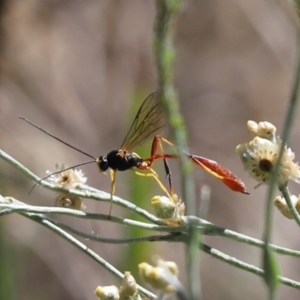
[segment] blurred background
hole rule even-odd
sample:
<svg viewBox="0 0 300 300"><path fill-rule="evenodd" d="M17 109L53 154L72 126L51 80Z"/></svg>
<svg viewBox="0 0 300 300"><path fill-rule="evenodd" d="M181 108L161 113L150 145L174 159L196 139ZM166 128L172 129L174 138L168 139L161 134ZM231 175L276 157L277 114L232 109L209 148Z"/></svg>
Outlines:
<svg viewBox="0 0 300 300"><path fill-rule="evenodd" d="M105 155L108 151L120 146L139 106L150 92L157 90L157 76L152 48L155 13L155 2L134 0L120 1L98 0L74 1L26 0L1 0L0 5L0 65L1 69L0 96L0 147L38 175L44 177L46 170L55 170L55 165L64 163L70 166L88 160L83 155L63 145L20 120L19 116L27 117L45 129L94 156ZM246 120L269 121L281 131L293 80L296 62L296 16L291 2L259 0L203 1L186 1L177 21L175 44L176 49L175 82L180 98L180 105L187 124L191 152L214 159L231 170L246 183L250 196L234 193L198 168L194 171L197 193L204 183L213 189L207 219L221 226L258 238L262 237L266 190L265 186L255 189L256 182L245 173L235 150L236 145L251 140L246 128ZM94 292L97 285L120 285L119 281L85 255L46 229L18 215L9 215L0 219L1 299L95 299ZM267 295L266 287L260 277L232 267L202 253L201 272L203 299L265 299ZM175 260L179 266L181 283L186 284L184 253L184 246L164 243L158 244L112 245L83 241L92 249L122 271L129 270L136 275L138 262L144 261L151 262L152 254L157 254L168 260ZM27 194L33 183L5 162L0 161L0 193L5 196L12 196L29 204L50 205L54 204L55 193L37 187L31 195ZM130 171L118 174L116 194L145 208L149 207L151 197L161 192L151 179L139 178ZM88 221L52 216L83 231L111 238L123 238L134 235L141 236L148 233L102 222ZM258 249L221 238L205 237L207 244L247 262L260 266L262 254ZM275 211L274 243L296 249L300 248L299 227ZM110 178L100 173L94 164L83 168L89 185L110 192ZM300 281L300 262L294 259L278 256L281 274ZM292 132L291 147L298 157L300 152L300 128L298 119ZM85 200L86 211L106 213L109 205ZM280 296L289 299L299 299L299 293L292 288L280 286ZM180 181L176 162L171 163L176 190L180 195ZM113 215L131 217L128 212L113 206ZM146 156L150 149L149 145L137 153ZM291 185L291 193L298 195L299 186ZM154 168L163 176L162 168L158 162Z"/></svg>

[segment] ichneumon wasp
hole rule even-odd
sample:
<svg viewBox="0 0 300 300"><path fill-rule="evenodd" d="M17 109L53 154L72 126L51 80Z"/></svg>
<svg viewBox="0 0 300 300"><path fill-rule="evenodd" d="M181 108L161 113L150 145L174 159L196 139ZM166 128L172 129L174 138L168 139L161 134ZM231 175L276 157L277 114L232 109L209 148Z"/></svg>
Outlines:
<svg viewBox="0 0 300 300"><path fill-rule="evenodd" d="M162 132L165 126L163 111L156 92L154 92L146 98L140 107L126 136L119 149L115 149L102 156L97 158L71 145L57 137L51 134L37 125L25 118L21 117L20 118L53 138L61 142L67 146L91 158L92 160L78 164L74 166L49 174L34 185L32 189L38 184L52 175L84 165L96 162L101 172L104 172L109 169L111 176L111 201L115 191L116 171L125 171L131 169L137 174L141 176L153 177L166 194L170 197L170 194L161 182L152 167L155 160L160 158L164 160L165 166L167 158L178 158L177 154L168 154L163 152L162 142L169 144L167 145L175 146L170 142L157 134ZM232 190L248 194L245 187L244 183L230 171L216 162L201 156L194 155L184 152L191 161L196 165L220 180ZM142 158L132 151L138 147L143 145L153 138L150 157L146 158ZM170 177L170 169L165 167L170 184L170 189L172 194L172 187ZM162 153L156 153L159 145ZM150 171L145 173L138 172L138 170ZM111 215L112 200L109 213Z"/></svg>

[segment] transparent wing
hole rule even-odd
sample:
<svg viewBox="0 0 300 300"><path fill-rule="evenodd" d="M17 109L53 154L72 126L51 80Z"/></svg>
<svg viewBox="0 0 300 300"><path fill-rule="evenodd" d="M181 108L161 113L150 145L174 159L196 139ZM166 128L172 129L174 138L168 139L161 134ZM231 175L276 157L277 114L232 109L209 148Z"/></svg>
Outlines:
<svg viewBox="0 0 300 300"><path fill-rule="evenodd" d="M165 121L161 105L158 101L158 93L154 92L147 97L144 101L139 109L135 118L122 144L120 148L130 152L134 149L144 144L150 140L156 135L163 131L165 125Z"/></svg>

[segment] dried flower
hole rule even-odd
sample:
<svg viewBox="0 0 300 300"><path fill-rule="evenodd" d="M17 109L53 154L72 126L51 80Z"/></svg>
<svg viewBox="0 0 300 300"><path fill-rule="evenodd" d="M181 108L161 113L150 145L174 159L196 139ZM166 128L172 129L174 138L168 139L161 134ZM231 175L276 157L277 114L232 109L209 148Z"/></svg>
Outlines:
<svg viewBox="0 0 300 300"><path fill-rule="evenodd" d="M101 299L99 300L119 300L120 298L119 291L117 287L112 285L113 286L98 286L95 291L95 295Z"/></svg>
<svg viewBox="0 0 300 300"><path fill-rule="evenodd" d="M176 264L177 263L160 260L157 262L157 266L153 266L145 262L143 262L138 265L139 269L139 273L143 280L155 289L159 290L165 293L170 293L174 292L175 288L172 283L177 282L178 268Z"/></svg>
<svg viewBox="0 0 300 300"><path fill-rule="evenodd" d="M184 215L185 211L185 204L179 199L177 194L172 194L172 199L168 197L164 196L154 196L151 200L151 204L154 209L155 213L156 216L162 219L174 219L178 220Z"/></svg>
<svg viewBox="0 0 300 300"><path fill-rule="evenodd" d="M48 180L52 183L60 187L67 189L76 189L78 185L86 183L87 179L84 174L81 170L73 169L63 171L59 173L51 175ZM81 197L64 193L58 193L55 199L55 206L72 208L81 210L86 208ZM56 165L57 172L64 168L63 165L61 169ZM52 174L48 171L47 172L48 174Z"/></svg>
<svg viewBox="0 0 300 300"><path fill-rule="evenodd" d="M55 201L54 206L61 207L65 207L75 209L82 210L86 208L81 197L74 195L63 193L58 193L55 199Z"/></svg>
<svg viewBox="0 0 300 300"><path fill-rule="evenodd" d="M283 197L279 196L277 196L274 200L274 204L285 217L289 219L294 219L293 215L288 206L285 199ZM298 197L294 195L291 195L291 201L293 206L295 207L299 214L300 214L300 194Z"/></svg>
<svg viewBox="0 0 300 300"><path fill-rule="evenodd" d="M237 146L236 150L240 157L243 164L245 168L250 174L253 178L260 182L269 183L270 176L278 159L279 154L281 145L281 142L275 143L267 139L256 136L253 140L248 143L242 144ZM291 149L286 147L284 151L279 169L278 175L277 182L279 186L286 185L289 180L293 180L300 183L300 174L299 165L293 161L295 156Z"/></svg>
<svg viewBox="0 0 300 300"><path fill-rule="evenodd" d="M87 179L82 171L83 170L72 169L68 169L70 170L63 171L59 173L50 176L48 179L51 183L66 189L75 189L79 184L83 184L86 183ZM57 172L63 169L65 167L60 168L56 165ZM51 174L51 172L47 170L46 174Z"/></svg>

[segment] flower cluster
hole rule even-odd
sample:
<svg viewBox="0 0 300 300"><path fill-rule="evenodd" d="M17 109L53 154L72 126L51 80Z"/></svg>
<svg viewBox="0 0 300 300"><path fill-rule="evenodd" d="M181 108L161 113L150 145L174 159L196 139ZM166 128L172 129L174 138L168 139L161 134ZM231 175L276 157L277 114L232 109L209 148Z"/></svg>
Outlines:
<svg viewBox="0 0 300 300"><path fill-rule="evenodd" d="M140 275L145 282L151 286L151 287L164 293L171 293L175 291L174 282L176 285L178 281L177 277L178 273L178 268L175 262L158 259L155 267L145 262L140 263L138 266Z"/></svg>
<svg viewBox="0 0 300 300"><path fill-rule="evenodd" d="M53 184L62 188L69 189L75 189L79 186L77 185L86 183L87 179L84 174L81 170L73 169L62 171L60 171L64 169L64 165L60 168L56 166L57 171L49 177L48 181L49 181ZM81 210L85 208L82 198L77 196L64 193L58 193L56 196L54 206L65 207ZM47 174L51 174L51 172L47 170Z"/></svg>
<svg viewBox="0 0 300 300"><path fill-rule="evenodd" d="M247 126L249 131L254 137L250 142L243 144L237 146L236 150L240 157L246 171L255 179L259 182L268 184L270 181L270 177L278 160L282 145L282 141L279 136L276 136L276 127L272 124L268 122L261 122L257 123L253 121L248 121ZM298 163L294 163L295 155L291 149L286 146L284 146L282 158L281 159L277 176L277 184L279 188L286 187L289 181L292 180L298 183L300 182L300 169ZM290 219L293 219L293 215L288 206L285 199L281 196L277 196L274 201L274 204L284 216ZM300 195L298 196L291 195L292 204L300 214Z"/></svg>
<svg viewBox="0 0 300 300"><path fill-rule="evenodd" d="M128 299L135 300L139 300L143 299L139 296L136 282L134 278L130 273L131 272L125 272L120 288L118 288L115 286L98 286L95 291L96 296L101 300L130 300Z"/></svg>
<svg viewBox="0 0 300 300"><path fill-rule="evenodd" d="M240 157L246 171L248 171L251 176L259 182L269 184L271 174L274 169L274 167L278 160L282 142L280 138L276 136L276 127L272 124L268 122L263 122L257 123L249 120L247 124L249 132L255 137L250 142L243 144L237 146L236 150ZM300 181L300 172L299 165L293 161L295 156L291 149L285 146L278 172L277 181L278 186L286 186L289 180L293 180L299 183Z"/></svg>
<svg viewBox="0 0 300 300"><path fill-rule="evenodd" d="M153 266L145 262L140 263L138 266L140 275L143 280L153 288L161 293L169 294L175 291L176 287L180 286L177 276L179 272L176 263L171 261L165 261L161 259L157 258L156 261L156 266ZM134 277L132 276L130 272L125 272L120 288L116 286L112 285L108 286L98 286L95 291L95 295L101 300L142 300L147 298L142 298L139 294L137 284Z"/></svg>

